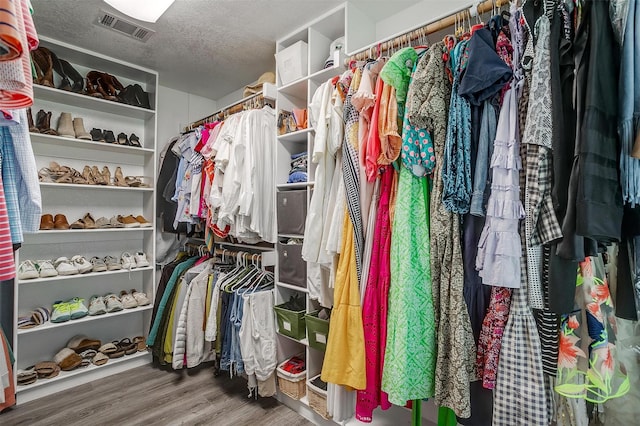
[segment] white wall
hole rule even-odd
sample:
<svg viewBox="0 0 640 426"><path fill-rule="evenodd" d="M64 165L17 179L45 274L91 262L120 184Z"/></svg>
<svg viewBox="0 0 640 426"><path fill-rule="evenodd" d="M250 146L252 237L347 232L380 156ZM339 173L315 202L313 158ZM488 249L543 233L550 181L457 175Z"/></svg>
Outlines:
<svg viewBox="0 0 640 426"><path fill-rule="evenodd" d="M158 130L157 139L157 149L159 153L169 140L178 135L183 128L192 122L205 117L217 111L219 102L196 95L179 91L159 85L157 121Z"/></svg>
<svg viewBox="0 0 640 426"><path fill-rule="evenodd" d="M234 103L243 98L244 87L236 90L232 92L217 100L219 108L224 108Z"/></svg>

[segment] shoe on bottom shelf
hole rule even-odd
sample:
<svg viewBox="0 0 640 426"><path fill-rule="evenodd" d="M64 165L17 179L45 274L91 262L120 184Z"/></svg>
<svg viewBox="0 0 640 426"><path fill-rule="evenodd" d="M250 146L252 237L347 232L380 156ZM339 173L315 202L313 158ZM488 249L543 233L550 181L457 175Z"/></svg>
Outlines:
<svg viewBox="0 0 640 426"><path fill-rule="evenodd" d="M60 276L65 276L78 274L79 272L78 268L66 257L60 257L54 261L54 265L56 270Z"/></svg>
<svg viewBox="0 0 640 426"><path fill-rule="evenodd" d="M92 263L86 260L86 258L80 255L76 255L71 258L71 260L72 264L77 268L80 274L82 274L87 273L92 271L93 267Z"/></svg>
<svg viewBox="0 0 640 426"><path fill-rule="evenodd" d="M145 253L141 252L136 252L134 256L137 267L141 267L140 268L149 266L149 262L148 261Z"/></svg>
<svg viewBox="0 0 640 426"><path fill-rule="evenodd" d="M105 314L107 312L107 308L104 301L103 297L95 295L91 297L89 304L89 315L92 316Z"/></svg>
<svg viewBox="0 0 640 426"><path fill-rule="evenodd" d="M106 306L106 311L109 313L120 311L121 311L125 308L119 298L114 294L112 293L105 296L104 299Z"/></svg>
<svg viewBox="0 0 640 426"><path fill-rule="evenodd" d="M18 279L23 280L34 279L40 276L35 264L30 260L22 261L19 266L17 271Z"/></svg>
<svg viewBox="0 0 640 426"><path fill-rule="evenodd" d="M61 370L65 371L69 371L74 369L80 366L82 362L82 357L75 352L71 349L67 348L62 348L54 357L54 362L59 366Z"/></svg>
<svg viewBox="0 0 640 426"><path fill-rule="evenodd" d="M69 304L66 302L60 301L56 301L53 305L50 322L55 323L60 323L68 321L71 319L71 314Z"/></svg>
<svg viewBox="0 0 640 426"><path fill-rule="evenodd" d="M76 297L68 301L69 308L70 312L70 316L71 320L83 318L89 314L88 310L84 303L84 299Z"/></svg>

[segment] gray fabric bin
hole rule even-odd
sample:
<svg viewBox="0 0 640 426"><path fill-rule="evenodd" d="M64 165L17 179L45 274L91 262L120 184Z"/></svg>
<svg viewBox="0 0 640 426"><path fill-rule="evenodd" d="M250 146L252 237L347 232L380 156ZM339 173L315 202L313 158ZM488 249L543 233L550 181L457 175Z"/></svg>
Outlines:
<svg viewBox="0 0 640 426"><path fill-rule="evenodd" d="M301 254L302 248L302 244L292 244L278 243L278 255L279 281L285 283L302 287L306 287L307 272L306 269L306 263L302 258Z"/></svg>
<svg viewBox="0 0 640 426"><path fill-rule="evenodd" d="M307 212L307 190L301 190L279 191L277 194L277 211L278 233L283 234L303 235L305 230L305 224Z"/></svg>

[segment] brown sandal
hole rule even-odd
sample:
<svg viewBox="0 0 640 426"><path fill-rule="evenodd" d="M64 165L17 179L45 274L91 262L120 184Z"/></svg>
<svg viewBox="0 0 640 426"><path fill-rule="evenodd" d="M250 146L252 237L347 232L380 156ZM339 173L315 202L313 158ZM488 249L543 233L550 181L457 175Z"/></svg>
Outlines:
<svg viewBox="0 0 640 426"><path fill-rule="evenodd" d="M133 343L137 345L137 351L142 352L146 351L147 350L146 339L144 336L137 336L133 338Z"/></svg>
<svg viewBox="0 0 640 426"><path fill-rule="evenodd" d="M123 175L122 170L120 166L118 166L115 171L114 180L115 187L116 186L123 187L127 187L129 186L125 180L124 176Z"/></svg>
<svg viewBox="0 0 640 426"><path fill-rule="evenodd" d="M135 353L138 351L138 347L137 343L132 343L130 338L123 338L117 345L118 347L123 350L126 355L130 355Z"/></svg>

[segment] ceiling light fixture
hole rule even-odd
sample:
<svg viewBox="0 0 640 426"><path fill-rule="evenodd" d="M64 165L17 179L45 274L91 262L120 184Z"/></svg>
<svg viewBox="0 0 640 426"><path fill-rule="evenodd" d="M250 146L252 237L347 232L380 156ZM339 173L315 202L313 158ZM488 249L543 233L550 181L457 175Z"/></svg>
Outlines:
<svg viewBox="0 0 640 426"><path fill-rule="evenodd" d="M173 4L175 0L104 0L108 4L122 13L141 21L155 23L164 12Z"/></svg>

